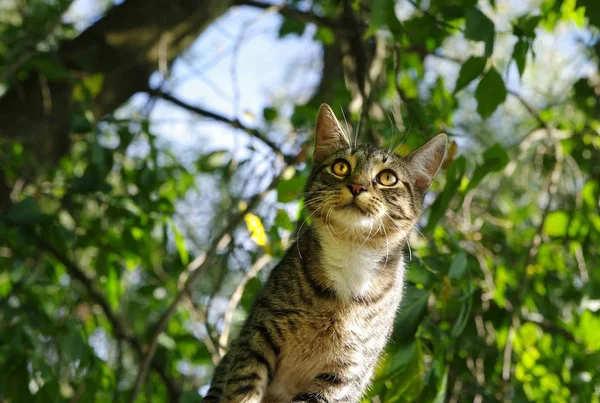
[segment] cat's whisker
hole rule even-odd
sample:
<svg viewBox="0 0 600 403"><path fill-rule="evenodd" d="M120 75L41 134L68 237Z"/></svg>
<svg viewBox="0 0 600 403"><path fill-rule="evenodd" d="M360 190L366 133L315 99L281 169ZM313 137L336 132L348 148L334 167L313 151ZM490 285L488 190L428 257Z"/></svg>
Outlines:
<svg viewBox="0 0 600 403"><path fill-rule="evenodd" d="M389 158L392 153L396 139L397 133L398 133L397 126L395 122L396 121L395 114L394 117L394 122L393 122L388 114L386 114L390 123L393 127L393 137L391 143L390 141L390 146L387 153L386 158ZM392 110L392 115L393 113L393 108Z"/></svg>
<svg viewBox="0 0 600 403"><path fill-rule="evenodd" d="M358 136L360 132L360 128L362 119L362 111L359 115L359 117L356 130L355 137L355 145L359 144L358 143Z"/></svg>
<svg viewBox="0 0 600 403"><path fill-rule="evenodd" d="M430 242L428 240L423 233L419 230L417 226L414 227L414 228L421 236L426 242Z"/></svg>
<svg viewBox="0 0 600 403"><path fill-rule="evenodd" d="M325 196L316 197L305 202L304 201L304 206L308 206L328 200L331 197L328 195L323 195Z"/></svg>
<svg viewBox="0 0 600 403"><path fill-rule="evenodd" d="M336 244L338 243L336 238L333 235L329 225L329 219L331 211L335 208L335 205L332 205L327 214L325 220L326 227L332 238ZM335 232L334 230L333 232Z"/></svg>
<svg viewBox="0 0 600 403"><path fill-rule="evenodd" d="M239 335L215 369L210 388L202 400L213 403L224 401L247 401L272 397L279 401L301 400L302 396L318 397L327 396L329 401L360 400L369 382L351 382L358 372L367 381L374 375L379 359L393 330L395 313L400 305L405 281L402 274L406 269L404 250L407 242L411 261L410 232L422 213L421 192L417 194L400 189L385 191L376 186L358 190L352 184L355 178L370 177L371 165L381 163L381 156L389 155L389 161L383 161L384 169L407 171L420 170L432 179L443 160L447 139L443 134L413 152L410 158L403 158L389 150L359 144L360 120L355 134L347 123L345 132L329 106L321 105L316 122L314 166L302 194L301 218L292 232L296 237L297 256L290 246L284 258L271 270L260 297L256 299ZM321 351L327 351L331 357L348 356L353 359L335 366L335 375L350 380L340 388L337 381L318 383L309 392L297 379L315 379L315 374L326 374L332 370L329 361L323 359ZM324 164L345 153L349 144L354 152L352 164L337 176L335 166L328 167ZM348 195L345 187L348 183L353 194L368 191L356 203L368 203L361 209L346 209L341 207ZM327 331L315 332L314 323L315 318L337 318L327 322ZM237 289L231 298L229 313L239 302L240 294ZM247 272L256 274L263 259L269 262L269 256L264 256ZM394 138L390 137L392 150L400 135L394 131ZM360 117L368 120L368 108L363 107ZM257 339L256 334L265 336Z"/></svg>
<svg viewBox="0 0 600 403"><path fill-rule="evenodd" d="M409 252L409 262L412 261L412 252L410 243L408 237L408 235L407 235L404 237L407 243L408 248Z"/></svg>
<svg viewBox="0 0 600 403"><path fill-rule="evenodd" d="M309 215L302 223L298 229L296 233L296 242L298 254L301 260L302 259L303 259L300 251L299 242L299 235L302 228L305 224L319 209L317 209Z"/></svg>
<svg viewBox="0 0 600 403"><path fill-rule="evenodd" d="M351 149L353 148L351 136L348 123L344 112L343 107L340 107L345 123L346 127L346 131L341 134L343 134Z"/></svg>
<svg viewBox="0 0 600 403"><path fill-rule="evenodd" d="M409 121L409 125L408 129L407 129L404 137L400 144L396 147L400 147L407 139L412 127L412 122Z"/></svg>
<svg viewBox="0 0 600 403"><path fill-rule="evenodd" d="M384 215L389 219L391 225L394 226L395 229L403 229L405 228L401 225L395 222L395 221L391 216L389 213L385 212L384 211Z"/></svg>
<svg viewBox="0 0 600 403"><path fill-rule="evenodd" d="M373 228L373 224L371 220L370 227L370 229L368 234L367 235L366 239L364 241L359 247L358 249L360 250L367 242L369 239Z"/></svg>

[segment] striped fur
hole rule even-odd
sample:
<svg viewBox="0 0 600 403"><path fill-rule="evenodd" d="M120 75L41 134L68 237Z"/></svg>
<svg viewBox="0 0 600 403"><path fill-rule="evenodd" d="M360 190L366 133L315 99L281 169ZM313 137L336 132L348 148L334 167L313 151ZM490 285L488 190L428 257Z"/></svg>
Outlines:
<svg viewBox="0 0 600 403"><path fill-rule="evenodd" d="M404 278L403 248L407 236L421 214L424 195L441 163L446 147L446 135L439 135L409 156L404 158L371 146L352 146L327 105L320 109L316 136L315 167L307 183L305 203L311 220L280 262L272 271L262 293L257 299L239 335L216 370L209 392L204 399L205 403L358 402L369 384L379 357L392 331L393 320L402 298ZM384 170L391 170L399 180L392 186L384 186L377 182L377 175ZM341 177L334 174L333 165L341 159L349 164L349 175ZM353 183L364 187L356 196L348 185Z"/></svg>

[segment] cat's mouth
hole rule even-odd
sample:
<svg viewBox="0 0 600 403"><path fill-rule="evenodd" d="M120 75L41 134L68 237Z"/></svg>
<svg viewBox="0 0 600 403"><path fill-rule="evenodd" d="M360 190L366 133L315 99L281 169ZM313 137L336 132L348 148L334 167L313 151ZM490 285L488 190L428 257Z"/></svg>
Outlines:
<svg viewBox="0 0 600 403"><path fill-rule="evenodd" d="M348 209L353 210L359 212L364 215L370 215L369 211L363 207L362 207L357 204L355 199L351 199L350 201L342 206L342 209Z"/></svg>

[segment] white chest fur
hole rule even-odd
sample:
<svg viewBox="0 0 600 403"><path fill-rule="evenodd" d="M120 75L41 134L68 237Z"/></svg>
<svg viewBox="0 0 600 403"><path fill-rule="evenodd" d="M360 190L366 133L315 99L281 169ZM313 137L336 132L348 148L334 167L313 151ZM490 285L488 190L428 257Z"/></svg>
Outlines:
<svg viewBox="0 0 600 403"><path fill-rule="evenodd" d="M386 258L387 250L375 250L369 249L366 245L362 245L351 242L335 239L328 233L321 233L320 237L322 249L322 264L327 276L332 282L338 297L342 299L352 299L350 298L364 295L373 285L373 280L375 279L376 271L380 269L382 259Z"/></svg>

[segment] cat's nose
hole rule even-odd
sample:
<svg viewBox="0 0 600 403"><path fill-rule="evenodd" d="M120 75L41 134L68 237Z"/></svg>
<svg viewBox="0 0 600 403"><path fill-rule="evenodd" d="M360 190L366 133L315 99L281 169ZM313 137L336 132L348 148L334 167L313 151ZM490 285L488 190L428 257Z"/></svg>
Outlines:
<svg viewBox="0 0 600 403"><path fill-rule="evenodd" d="M348 185L348 189L349 189L353 196L357 196L361 193L367 190L366 186L361 184L352 183Z"/></svg>

